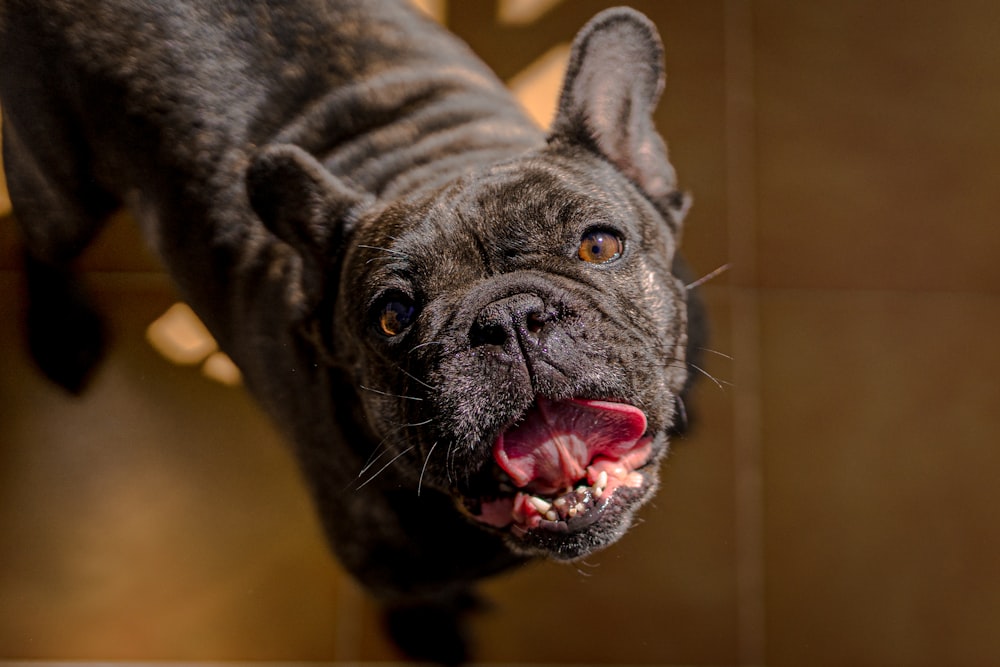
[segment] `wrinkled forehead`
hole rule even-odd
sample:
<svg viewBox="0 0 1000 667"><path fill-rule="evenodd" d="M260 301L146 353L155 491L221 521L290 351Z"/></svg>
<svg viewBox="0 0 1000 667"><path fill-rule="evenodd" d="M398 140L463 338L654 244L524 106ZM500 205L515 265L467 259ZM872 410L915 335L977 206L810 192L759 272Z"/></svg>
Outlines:
<svg viewBox="0 0 1000 667"><path fill-rule="evenodd" d="M427 239L435 236L457 242L463 240L503 244L538 237L548 239L569 227L576 227L582 224L633 225L639 222L635 202L621 175L601 160L574 161L564 158L547 157L500 164L467 176L442 191L426 209L426 215L420 220L413 220L412 236L416 239Z"/></svg>
<svg viewBox="0 0 1000 667"><path fill-rule="evenodd" d="M474 177L463 179L463 183L445 197L442 203L468 218L476 216L494 219L543 223L554 222L553 218L581 215L597 215L612 216L625 214L629 203L620 185L621 176L607 165L597 160L588 160L583 164L563 159L550 159L534 160L498 165Z"/></svg>
<svg viewBox="0 0 1000 667"><path fill-rule="evenodd" d="M503 270L514 258L532 256L543 262L545 256L575 251L582 231L594 227L618 229L626 236L637 240L661 225L652 224L653 209L619 172L597 157L541 155L488 167L466 175L443 189L392 207L376 227L367 244L381 249L378 258L368 261L369 268L378 273L433 278L434 282L462 281Z"/></svg>

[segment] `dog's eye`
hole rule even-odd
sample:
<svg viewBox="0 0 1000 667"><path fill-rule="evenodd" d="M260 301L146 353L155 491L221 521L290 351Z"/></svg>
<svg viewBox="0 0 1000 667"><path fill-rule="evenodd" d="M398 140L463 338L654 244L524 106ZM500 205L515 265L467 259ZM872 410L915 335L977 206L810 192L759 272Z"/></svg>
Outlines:
<svg viewBox="0 0 1000 667"><path fill-rule="evenodd" d="M623 243L621 238L612 232L605 230L590 230L582 236L578 251L578 255L581 260L591 263L607 263L619 258L623 249Z"/></svg>
<svg viewBox="0 0 1000 667"><path fill-rule="evenodd" d="M416 315L416 305L406 297L400 297L386 301L379 312L379 328L382 334L389 337L398 335L411 325Z"/></svg>

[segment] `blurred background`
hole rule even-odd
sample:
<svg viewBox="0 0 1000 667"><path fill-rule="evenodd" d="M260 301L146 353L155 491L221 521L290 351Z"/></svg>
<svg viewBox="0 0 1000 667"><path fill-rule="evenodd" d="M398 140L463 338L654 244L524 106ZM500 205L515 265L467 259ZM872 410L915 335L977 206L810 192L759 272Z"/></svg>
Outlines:
<svg viewBox="0 0 1000 667"><path fill-rule="evenodd" d="M685 254L703 275L728 262L733 269L703 287L714 327L703 378L691 403L695 429L676 444L664 470L664 487L634 530L617 545L574 566L535 564L483 586L494 605L475 621L480 661L513 663L707 665L1000 665L1000 188L1000 5L990 0L868 2L859 0L653 0L633 3L658 23L666 44L669 81L657 118L683 183L696 200L686 226ZM73 399L44 382L28 362L20 340L21 284L17 239L8 200L0 189L0 659L391 661L399 658L381 636L373 607L330 557L291 459L271 427L205 347L174 364L155 349L157 320L177 301L168 281L123 214L80 262L90 287L109 318L114 347L85 397ZM438 0L423 7L460 34L514 88L540 123L549 118L571 36L593 13L613 3L590 0Z"/></svg>

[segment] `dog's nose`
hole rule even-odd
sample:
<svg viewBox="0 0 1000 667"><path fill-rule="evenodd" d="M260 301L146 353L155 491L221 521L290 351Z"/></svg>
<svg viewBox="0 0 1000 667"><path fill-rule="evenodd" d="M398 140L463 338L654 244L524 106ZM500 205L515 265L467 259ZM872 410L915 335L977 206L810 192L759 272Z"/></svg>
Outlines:
<svg viewBox="0 0 1000 667"><path fill-rule="evenodd" d="M510 342L520 342L522 346L531 339L537 339L555 315L547 309L545 302L538 295L523 293L498 300L483 308L473 323L470 333L470 341L473 347L490 346L505 348Z"/></svg>

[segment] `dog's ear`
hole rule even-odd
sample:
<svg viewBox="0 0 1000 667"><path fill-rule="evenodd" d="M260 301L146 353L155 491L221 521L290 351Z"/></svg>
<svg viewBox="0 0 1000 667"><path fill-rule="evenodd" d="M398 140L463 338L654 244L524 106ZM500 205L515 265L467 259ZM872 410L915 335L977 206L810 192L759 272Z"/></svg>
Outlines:
<svg viewBox="0 0 1000 667"><path fill-rule="evenodd" d="M265 226L280 239L294 248L307 261L324 265L340 245L345 234L353 223L367 198L351 189L330 173L311 155L299 147L289 144L276 144L263 147L256 155L246 173L246 185L250 204Z"/></svg>
<svg viewBox="0 0 1000 667"><path fill-rule="evenodd" d="M615 8L599 13L577 35L574 41L556 116L552 126L550 141L569 140L587 145L601 154L640 187L674 225L679 225L689 205L687 196L677 191L675 172L668 159L666 145L655 129L652 115L664 86L663 46L655 25L641 13L627 8Z"/></svg>

